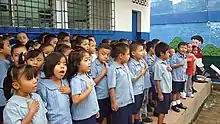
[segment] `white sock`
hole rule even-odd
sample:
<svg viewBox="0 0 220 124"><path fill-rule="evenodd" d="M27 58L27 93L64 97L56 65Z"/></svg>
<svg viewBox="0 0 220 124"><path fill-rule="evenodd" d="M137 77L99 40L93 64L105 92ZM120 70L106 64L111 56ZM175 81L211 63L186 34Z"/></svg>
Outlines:
<svg viewBox="0 0 220 124"><path fill-rule="evenodd" d="M176 100L177 105L178 104L181 104L181 101L180 100Z"/></svg>
<svg viewBox="0 0 220 124"><path fill-rule="evenodd" d="M176 106L177 105L176 101L172 101L172 106Z"/></svg>

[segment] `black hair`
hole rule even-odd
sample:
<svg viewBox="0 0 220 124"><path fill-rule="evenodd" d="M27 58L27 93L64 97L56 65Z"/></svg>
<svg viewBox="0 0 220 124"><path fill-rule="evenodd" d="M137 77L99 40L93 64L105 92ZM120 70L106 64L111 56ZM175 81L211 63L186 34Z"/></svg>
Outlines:
<svg viewBox="0 0 220 124"><path fill-rule="evenodd" d="M61 53L55 52L53 52L47 56L45 62L44 66L43 67L43 68L46 78L52 78L50 77L54 76L54 69L57 64L61 59L63 56L65 59L67 63L67 58Z"/></svg>
<svg viewBox="0 0 220 124"><path fill-rule="evenodd" d="M91 35L89 35L86 37L87 39L92 38L96 39L95 36Z"/></svg>
<svg viewBox="0 0 220 124"><path fill-rule="evenodd" d="M143 44L138 43L134 42L132 44L131 42L130 49L130 56L133 57L134 57L132 54L133 51L137 51L136 50L139 46L143 46Z"/></svg>
<svg viewBox="0 0 220 124"><path fill-rule="evenodd" d="M105 43L101 43L98 47L97 50L100 50L102 48L112 50L111 46L109 44Z"/></svg>
<svg viewBox="0 0 220 124"><path fill-rule="evenodd" d="M178 44L178 48L177 46L178 50L181 46L187 46L187 43L185 42L181 42Z"/></svg>
<svg viewBox="0 0 220 124"><path fill-rule="evenodd" d="M193 45L192 48L192 49L199 48L197 46Z"/></svg>
<svg viewBox="0 0 220 124"><path fill-rule="evenodd" d="M76 40L76 38L80 35L78 34L73 34L71 40ZM74 39L74 37L75 37L75 38Z"/></svg>
<svg viewBox="0 0 220 124"><path fill-rule="evenodd" d="M86 50L82 49L79 47L80 48L76 49L69 54L68 62L67 71L67 75L68 79L71 79L72 77L77 75L79 67L81 61L85 55L87 53L88 53Z"/></svg>
<svg viewBox="0 0 220 124"><path fill-rule="evenodd" d="M123 43L119 43L115 45L114 45L112 49L112 54L110 55L114 58L117 58L120 54L124 54L128 51L126 50L129 50L129 46L127 44Z"/></svg>
<svg viewBox="0 0 220 124"><path fill-rule="evenodd" d="M60 32L58 35L58 39L59 41L64 39L65 37L69 37L70 36L69 33L65 32Z"/></svg>
<svg viewBox="0 0 220 124"><path fill-rule="evenodd" d="M50 41L54 38L57 38L57 36L53 34L49 34L45 36L44 39L44 43L42 44L46 44L51 42Z"/></svg>
<svg viewBox="0 0 220 124"><path fill-rule="evenodd" d="M29 48L34 46L35 44L36 43L32 40L29 40L25 45L26 49L29 50Z"/></svg>
<svg viewBox="0 0 220 124"><path fill-rule="evenodd" d="M84 42L82 41L87 40L89 39L83 36L78 36L75 41L74 43L73 40L71 45L74 50L77 46L79 46Z"/></svg>
<svg viewBox="0 0 220 124"><path fill-rule="evenodd" d="M168 51L170 49L169 45L163 42L161 42L158 44L157 45L155 48L155 53L157 57L160 57L162 52L163 53L165 54L167 50Z"/></svg>
<svg viewBox="0 0 220 124"><path fill-rule="evenodd" d="M3 49L4 47L4 41L9 39L5 36L1 36L3 37L0 37L0 48Z"/></svg>
<svg viewBox="0 0 220 124"><path fill-rule="evenodd" d="M26 45L24 45L19 42L18 42L13 46L12 46L11 50L11 54L12 56L14 51L16 48L25 47L23 48L28 49L24 46Z"/></svg>
<svg viewBox="0 0 220 124"><path fill-rule="evenodd" d="M16 38L18 34L22 33L26 34L26 35L29 39L29 35L24 31L20 31L22 32L18 32L16 35Z"/></svg>
<svg viewBox="0 0 220 124"><path fill-rule="evenodd" d="M112 40L110 39L104 39L100 42L102 43L105 43L110 44Z"/></svg>
<svg viewBox="0 0 220 124"><path fill-rule="evenodd" d="M44 41L45 36L49 35L51 33L45 32L44 32L40 34L40 40L41 42Z"/></svg>
<svg viewBox="0 0 220 124"><path fill-rule="evenodd" d="M23 53L19 55L19 59L18 63L20 64L24 64L28 59L37 57L39 54L43 53L41 50L39 49L35 49L37 50L32 50L28 51L24 56L24 53ZM44 60L45 58L44 54L43 54Z"/></svg>
<svg viewBox="0 0 220 124"><path fill-rule="evenodd" d="M143 39L140 39L136 40L136 43L143 44L147 44L145 43L149 42Z"/></svg>
<svg viewBox="0 0 220 124"><path fill-rule="evenodd" d="M7 76L4 79L3 86L4 94L7 100L10 99L13 94L13 93L10 92L14 89L12 83L13 85L13 81L18 81L20 77L24 75L25 73L26 78L29 80L37 77L37 70L33 67L29 65L24 64L17 66L13 65L9 68L7 72Z"/></svg>
<svg viewBox="0 0 220 124"><path fill-rule="evenodd" d="M150 42L152 42L154 46L158 44L160 40L158 39L154 39Z"/></svg>
<svg viewBox="0 0 220 124"><path fill-rule="evenodd" d="M195 39L196 40L200 41L202 45L204 41L203 38L199 35L195 35L191 37L191 40Z"/></svg>
<svg viewBox="0 0 220 124"><path fill-rule="evenodd" d="M151 48L155 47L153 46L155 45L151 42L147 42L146 45L146 52L149 52Z"/></svg>
<svg viewBox="0 0 220 124"><path fill-rule="evenodd" d="M56 52L64 53L67 49L68 50L72 48L65 44L58 44L57 46L56 44L55 51Z"/></svg>

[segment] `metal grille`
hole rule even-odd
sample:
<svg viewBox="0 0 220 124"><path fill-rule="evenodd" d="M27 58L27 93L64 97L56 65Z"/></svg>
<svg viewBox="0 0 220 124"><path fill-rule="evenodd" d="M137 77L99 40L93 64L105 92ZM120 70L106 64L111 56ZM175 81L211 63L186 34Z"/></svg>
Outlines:
<svg viewBox="0 0 220 124"><path fill-rule="evenodd" d="M10 26L17 27L47 27L62 28L66 28L64 29L70 28L82 30L104 30L113 31L115 28L115 0L0 0L0 27L6 27Z"/></svg>

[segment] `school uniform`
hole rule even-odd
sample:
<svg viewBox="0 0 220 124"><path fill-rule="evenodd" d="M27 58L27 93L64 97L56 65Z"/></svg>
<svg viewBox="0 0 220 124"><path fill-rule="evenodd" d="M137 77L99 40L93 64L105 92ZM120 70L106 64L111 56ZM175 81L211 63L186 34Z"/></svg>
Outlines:
<svg viewBox="0 0 220 124"><path fill-rule="evenodd" d="M159 58L158 58L154 66L154 80L156 81L160 81L160 88L164 98L163 102L162 100L161 102L158 98L158 102L155 112L159 114L168 114L168 112L170 105L171 98L172 86L172 78L171 71L170 73L167 69L167 62L165 61L163 61Z"/></svg>
<svg viewBox="0 0 220 124"><path fill-rule="evenodd" d="M3 121L3 110L6 103L6 99L4 95L3 86L5 76L6 77L8 69L10 65L10 62L8 60L4 59L0 59L0 76L1 74L0 79L0 122Z"/></svg>
<svg viewBox="0 0 220 124"><path fill-rule="evenodd" d="M68 94L63 94L59 91L59 87L50 79L41 79L38 83L38 88L37 92L41 97L44 103L47 110L48 110L47 114L48 122L51 124L59 124L57 123L64 124L72 124L72 120L70 110L70 99ZM67 80L61 80L62 86L69 86Z"/></svg>
<svg viewBox="0 0 220 124"><path fill-rule="evenodd" d="M134 78L128 68L127 64L124 64L124 66L122 66L118 64L114 61L109 68L108 71L107 75L108 75L107 79L109 80L108 83L108 87L109 89L113 88L115 89L115 93L116 103L117 103L119 107L118 111L112 113L112 123L115 124L131 124L132 122L132 105L134 102L134 95L132 83L132 79Z"/></svg>
<svg viewBox="0 0 220 124"><path fill-rule="evenodd" d="M32 100L36 100L39 101L40 105L40 107L36 113L35 114L31 122L31 124L47 124L47 120L46 115L47 110L46 109L43 102L42 102L41 98L38 94L34 93L31 93L31 98L29 99L16 95L13 95L8 101L6 105L3 113L4 115L4 124L21 124L21 121L27 116L29 111L27 102L28 103L29 101L30 103L34 101Z"/></svg>
<svg viewBox="0 0 220 124"><path fill-rule="evenodd" d="M95 84L95 89L99 105L100 111L99 110L100 116L101 117L97 120L100 122L102 122L104 118L109 116L111 112L111 107L109 95L107 80L107 75L105 75L100 82L96 85ZM102 72L104 68L103 66L105 66L98 60L100 59L96 59L91 65L91 75L93 79L96 78L101 75ZM108 70L108 64L105 64L105 65Z"/></svg>
<svg viewBox="0 0 220 124"><path fill-rule="evenodd" d="M136 81L132 83L133 87L135 102L133 105L133 114L137 114L139 112L142 105L143 100L144 96L143 92L144 90L144 76L143 76ZM143 67L145 66L141 64L145 64L140 62L142 61L137 61L132 58L131 57L129 63L128 61L128 66L130 71L135 77L139 75L141 73L141 69L145 68Z"/></svg>
<svg viewBox="0 0 220 124"><path fill-rule="evenodd" d="M89 95L85 100L78 104L72 103L71 110L73 123L76 124L96 124L96 116L94 116L98 113L99 109L97 98L95 91L95 88L93 88L93 89ZM78 95L86 91L87 90L86 86L86 82L89 81L89 83L92 83L93 87L95 84L93 80L89 75L82 74L78 74L72 78L70 84L72 93L72 97L74 95Z"/></svg>
<svg viewBox="0 0 220 124"><path fill-rule="evenodd" d="M184 62L184 66L178 67L179 68L174 68L172 71L173 88L172 90L174 91L172 91L174 94L178 92L183 92L185 83L186 82L187 74L186 76L187 63L186 56L179 53L177 53L171 58L170 63L170 65L173 66L173 65L181 63L183 60Z"/></svg>

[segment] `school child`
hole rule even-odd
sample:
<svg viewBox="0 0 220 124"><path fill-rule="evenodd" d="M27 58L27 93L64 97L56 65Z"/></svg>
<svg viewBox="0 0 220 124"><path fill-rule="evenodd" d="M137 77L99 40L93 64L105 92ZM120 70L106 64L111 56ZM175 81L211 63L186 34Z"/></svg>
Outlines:
<svg viewBox="0 0 220 124"><path fill-rule="evenodd" d="M105 43L110 45L112 40L110 39L104 39L100 42L103 43Z"/></svg>
<svg viewBox="0 0 220 124"><path fill-rule="evenodd" d="M44 78L45 76L44 72L41 70L43 66L45 61L45 57L43 53L43 52L40 51L42 50L32 50L28 52L24 55L20 54L22 55L20 55L19 64L27 64L32 66L35 67L38 72L38 77L40 78Z"/></svg>
<svg viewBox="0 0 220 124"><path fill-rule="evenodd" d="M27 45L25 44L29 41L28 34L25 32L21 32L17 33L17 37L16 35L18 41L20 41L20 43L24 44L22 45Z"/></svg>
<svg viewBox="0 0 220 124"><path fill-rule="evenodd" d="M59 124L57 123L64 124L72 124L72 120L70 112L70 100L69 96L71 91L69 87L69 83L65 80L64 80L67 69L67 61L66 57L63 54L55 52L53 53L52 53L47 57L44 65L45 79L41 79L38 83L38 88L37 92L41 97L47 110L47 115L48 123L51 124Z"/></svg>
<svg viewBox="0 0 220 124"><path fill-rule="evenodd" d="M79 36L77 37L75 42L73 42L72 47L72 49L76 49L77 47L81 47L87 51L88 53L89 51L89 41L86 37L82 36Z"/></svg>
<svg viewBox="0 0 220 124"><path fill-rule="evenodd" d="M68 78L70 81L71 90L72 96L71 94L72 102L71 111L72 115L72 119L74 124L96 124L96 118L99 118L99 108L94 86L95 86L95 84L92 78L88 74L90 71L90 57L88 52L87 52L83 49L79 49L72 51L69 56L68 66Z"/></svg>
<svg viewBox="0 0 220 124"><path fill-rule="evenodd" d="M134 102L134 95L132 83L133 76L132 75L128 68L127 63L129 60L130 56L129 47L128 45L123 43L119 43L114 46L112 50L112 57L116 59L115 60L110 66L107 73L108 86L109 90L111 103L111 107L113 111L112 116L112 123L115 124L132 124L132 105Z"/></svg>
<svg viewBox="0 0 220 124"><path fill-rule="evenodd" d="M95 54L96 50L96 40L94 36L90 35L87 36L87 37L89 40L89 53L91 58L91 62L94 62L97 57L96 52Z"/></svg>
<svg viewBox="0 0 220 124"><path fill-rule="evenodd" d="M164 124L165 113L166 114L168 114L168 111L170 106L172 87L172 77L171 72L168 71L167 68L168 67L167 60L169 57L169 45L165 44L167 43L160 42L155 48L155 53L158 58L155 63L153 68L154 74L154 80L156 81L156 85L157 97L158 97L157 101L157 105L155 111L158 115L159 113L157 124Z"/></svg>
<svg viewBox="0 0 220 124"><path fill-rule="evenodd" d="M144 55L141 61L142 65L145 65L147 70L144 76L144 98L142 104L141 111L140 109L142 122L146 122L149 123L154 121L152 119L148 117L148 104L147 106L149 99L149 94L148 94L151 87L152 87L150 79L150 75L149 71L148 66L144 58L147 54L146 49L146 44L144 44L142 43L144 50Z"/></svg>
<svg viewBox="0 0 220 124"><path fill-rule="evenodd" d="M40 49L43 53L45 57L46 57L53 52L54 52L54 46L52 44L46 43L47 44L43 44L40 48Z"/></svg>
<svg viewBox="0 0 220 124"><path fill-rule="evenodd" d="M193 86L194 82L196 78L196 77L197 72L196 74L197 70L196 69L198 68L195 68L195 73L192 78L192 90L193 94L196 93L197 93L197 91ZM192 46L192 52L194 56L196 56L198 51L198 47L196 46ZM196 66L197 58L197 57L195 57L195 61L194 62Z"/></svg>
<svg viewBox="0 0 220 124"><path fill-rule="evenodd" d="M11 52L11 60L13 64L18 65L19 65L19 57L21 53L26 53L27 51L26 47L22 44L20 43L16 43L13 47L12 45Z"/></svg>
<svg viewBox="0 0 220 124"><path fill-rule="evenodd" d="M183 42L182 42L178 44L178 53L177 53L171 58L170 65L172 69L172 81L173 79L172 88L172 105L171 109L176 112L180 112L180 109L185 109L188 107L186 107L181 103L180 98L180 92L183 92L185 83L186 81L186 74L187 62L186 58L185 53L187 49L187 43Z"/></svg>
<svg viewBox="0 0 220 124"><path fill-rule="evenodd" d="M52 34L47 34L49 35L46 35L44 39L44 43L42 45L46 44L50 44L53 45L54 49L55 48L58 42L58 39L56 35Z"/></svg>
<svg viewBox="0 0 220 124"><path fill-rule="evenodd" d="M58 42L70 42L70 34L67 32L60 32L58 35Z"/></svg>
<svg viewBox="0 0 220 124"><path fill-rule="evenodd" d="M12 68L11 72L11 76L7 76L11 78L11 82L6 82L12 84L10 89L13 89L14 91L12 96L8 101L5 107L3 113L4 117L3 115L4 124L18 124L25 123L30 124L28 123L37 124L47 124L46 113L47 111L43 103L41 98L38 94L34 93L37 89L37 82L36 78L37 74L36 70L31 66L29 65L20 65L17 67ZM11 94L10 92L7 93Z"/></svg>
<svg viewBox="0 0 220 124"><path fill-rule="evenodd" d="M61 41L63 42L58 42L57 45L62 44L64 44L70 47L71 49L71 43L69 42L65 42Z"/></svg>
<svg viewBox="0 0 220 124"><path fill-rule="evenodd" d="M6 103L6 100L4 96L3 86L3 82L5 77L7 73L7 71L10 65L10 63L7 59L10 55L11 53L10 52L11 50L9 40L8 41L7 37L3 37L5 36L1 37L0 38L0 76L1 74L0 79L0 123L4 122L3 121L3 110Z"/></svg>
<svg viewBox="0 0 220 124"><path fill-rule="evenodd" d="M80 35L78 34L73 34L71 40L72 41L76 40L76 38Z"/></svg>
<svg viewBox="0 0 220 124"><path fill-rule="evenodd" d="M45 36L49 35L51 33L45 32L44 32L40 34L40 43L43 44L44 44L44 40Z"/></svg>
<svg viewBox="0 0 220 124"><path fill-rule="evenodd" d="M29 50L39 49L41 45L40 42L41 41L34 40L29 40L26 44L25 46L29 52Z"/></svg>
<svg viewBox="0 0 220 124"><path fill-rule="evenodd" d="M65 44L58 44L55 49L55 51L63 54L67 57L68 60L68 57L72 50L71 47Z"/></svg>
<svg viewBox="0 0 220 124"><path fill-rule="evenodd" d="M92 62L91 69L91 74L93 79L96 84L95 88L98 101L100 109L99 114L100 112L100 118L97 119L97 121L101 124L102 124L103 121L105 117L109 117L109 116L111 112L111 107L109 95L108 88L107 72L108 66L109 68L108 63L111 52L111 48L110 45L106 44L100 44L97 51L98 59L97 57L93 63Z"/></svg>
<svg viewBox="0 0 220 124"><path fill-rule="evenodd" d="M171 58L175 55L175 49L174 48L170 48L169 53L169 59L167 60L167 64L170 65Z"/></svg>
<svg viewBox="0 0 220 124"><path fill-rule="evenodd" d="M134 119L134 124L138 124L141 123L140 116L140 108L141 108L144 96L143 92L144 90L144 76L147 70L146 65L143 63L141 61L144 55L144 51L143 46L142 44L134 43L133 42L130 46L130 55L131 57L128 63L128 66L130 71L136 78L132 82L134 93L135 103L133 105L132 111Z"/></svg>

